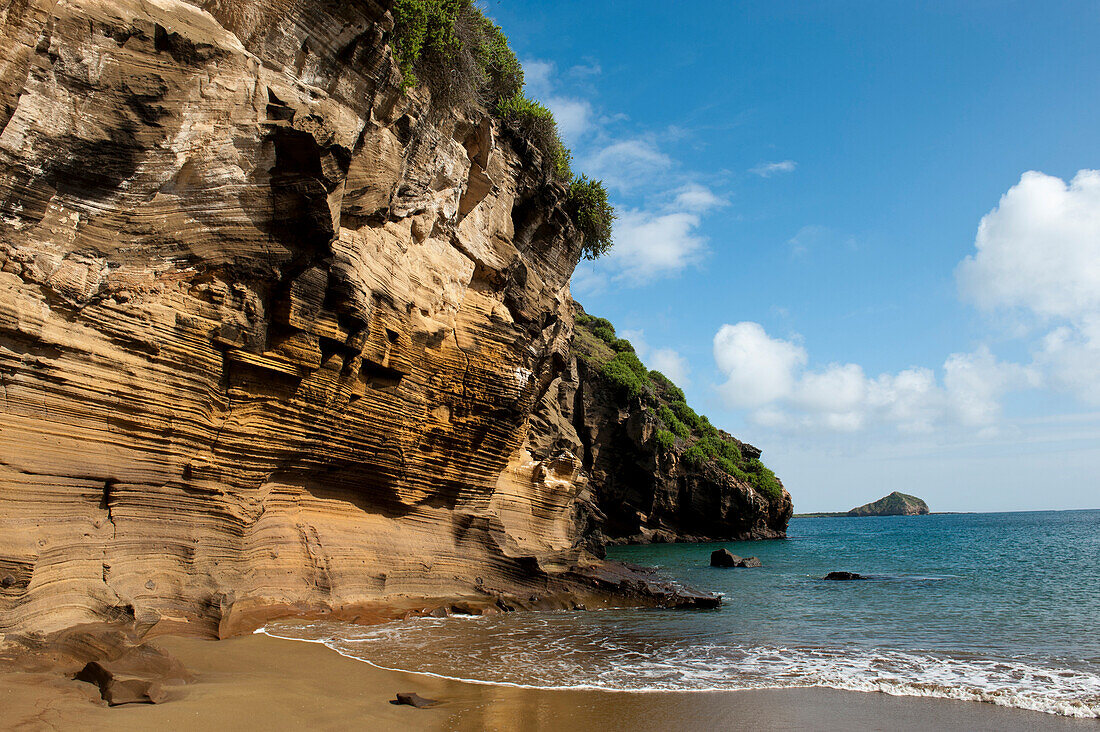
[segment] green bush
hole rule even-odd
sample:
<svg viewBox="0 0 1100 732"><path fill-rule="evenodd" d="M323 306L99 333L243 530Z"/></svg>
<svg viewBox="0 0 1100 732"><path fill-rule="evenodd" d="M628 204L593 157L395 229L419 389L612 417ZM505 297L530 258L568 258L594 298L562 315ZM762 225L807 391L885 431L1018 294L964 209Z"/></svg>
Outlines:
<svg viewBox="0 0 1100 732"><path fill-rule="evenodd" d="M698 441L698 443L705 454L712 458L722 458L730 461L736 465L742 464L742 456L738 444L733 440L724 440L715 434L704 434Z"/></svg>
<svg viewBox="0 0 1100 732"><path fill-rule="evenodd" d="M620 352L604 365L600 372L609 381L621 397L628 398L640 398L646 395L651 387L648 377L648 373L634 352Z"/></svg>
<svg viewBox="0 0 1100 732"><path fill-rule="evenodd" d="M609 345L613 344L617 339L614 328L602 324L597 322L591 329L592 332L595 336Z"/></svg>
<svg viewBox="0 0 1100 732"><path fill-rule="evenodd" d="M690 435L690 429L679 420L667 405L661 405L658 411L658 416L665 425L676 435L682 439L687 439Z"/></svg>
<svg viewBox="0 0 1100 732"><path fill-rule="evenodd" d="M677 417L694 431L699 431L700 419L696 412L682 400L672 400L670 405Z"/></svg>
<svg viewBox="0 0 1100 732"><path fill-rule="evenodd" d="M657 388L662 398L668 401L685 401L685 397L684 392L662 373L654 370L649 373L651 379Z"/></svg>
<svg viewBox="0 0 1100 732"><path fill-rule="evenodd" d="M402 73L406 88L419 84L416 72L417 68L433 62L451 60L459 50L458 40L455 34L455 24L459 14L470 5L470 0L395 0L392 10L395 23L393 34L395 55Z"/></svg>
<svg viewBox="0 0 1100 732"><path fill-rule="evenodd" d="M748 482L751 482L751 476L743 470L733 461L725 457L718 457L716 463L723 471L737 479Z"/></svg>
<svg viewBox="0 0 1100 732"><path fill-rule="evenodd" d="M514 53L510 48L506 37L500 28L482 15L476 8L470 8L459 16L459 21L456 25L456 32L459 42L470 47L479 67L483 70L485 77L482 82L483 92L483 102L490 105L501 99L512 97L524 88L524 75L522 67Z"/></svg>
<svg viewBox="0 0 1100 732"><path fill-rule="evenodd" d="M615 338L609 345L617 352L635 352L635 349L629 340L620 338Z"/></svg>
<svg viewBox="0 0 1100 732"><path fill-rule="evenodd" d="M697 468L708 462L708 457L697 444L691 446L683 453L682 458L689 466Z"/></svg>
<svg viewBox="0 0 1100 732"><path fill-rule="evenodd" d="M705 415L699 415L699 429L702 434L711 436L717 438L719 437L719 432L717 428L713 426Z"/></svg>
<svg viewBox="0 0 1100 732"><path fill-rule="evenodd" d="M750 481L755 489L762 495L772 501L777 501L782 498L783 490L775 474L756 458L746 462L746 469L750 476Z"/></svg>
<svg viewBox="0 0 1100 732"><path fill-rule="evenodd" d="M658 447L661 452L667 452L671 451L675 444L675 437L672 432L665 430L658 430L656 434L656 442Z"/></svg>
<svg viewBox="0 0 1100 732"><path fill-rule="evenodd" d="M594 260L606 253L612 246L613 223L616 218L613 206L609 202L606 189L601 181L588 179L583 173L571 183L569 190L569 199L573 212L573 218L584 237L582 254L585 259Z"/></svg>

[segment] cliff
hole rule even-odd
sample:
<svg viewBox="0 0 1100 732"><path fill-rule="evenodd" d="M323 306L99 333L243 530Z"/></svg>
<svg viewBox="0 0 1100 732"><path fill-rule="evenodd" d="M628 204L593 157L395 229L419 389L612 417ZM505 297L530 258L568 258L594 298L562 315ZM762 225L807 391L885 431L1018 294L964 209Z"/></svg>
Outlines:
<svg viewBox="0 0 1100 732"><path fill-rule="evenodd" d="M929 508L925 501L917 497L896 491L876 501L851 509L846 515L855 517L870 516L924 515L929 513Z"/></svg>
<svg viewBox="0 0 1100 732"><path fill-rule="evenodd" d="M761 535L749 513L761 507L753 492L649 450L654 424L602 396L583 361L569 353L574 328L568 282L583 248L562 185L555 181L539 148L481 107L446 107L424 86L408 89L389 42L394 23L385 2L114 0L16 0L0 11L0 412L0 631L50 631L107 618L161 633L180 626L222 636L289 612L398 615L453 604L467 608L571 607L574 603L665 604L710 603L638 573L598 561L602 512L614 537L646 526L688 534L694 517L736 523L731 535ZM619 516L612 495L635 491L647 517ZM649 470L653 487L631 488L630 476Z"/></svg>
<svg viewBox="0 0 1100 732"><path fill-rule="evenodd" d="M576 327L570 361L563 375L553 383L544 403L537 413L531 440L547 449L552 445L577 455L590 481L603 537L609 543L679 542L782 538L793 509L791 498L778 479L760 462L761 450L717 429L685 403L684 393L662 374L646 370L636 357L630 343L617 337L609 321L588 315L574 303Z"/></svg>

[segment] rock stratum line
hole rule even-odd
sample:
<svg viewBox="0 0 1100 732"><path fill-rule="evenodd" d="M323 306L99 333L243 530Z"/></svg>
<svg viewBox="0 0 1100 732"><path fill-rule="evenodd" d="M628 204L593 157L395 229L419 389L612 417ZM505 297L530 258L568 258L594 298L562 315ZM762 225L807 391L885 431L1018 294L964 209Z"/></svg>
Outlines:
<svg viewBox="0 0 1100 732"><path fill-rule="evenodd" d="M572 401L587 417L561 416L577 385L569 279L582 250L560 186L543 175L538 150L485 113L437 110L426 89L405 90L386 40L392 23L386 3L369 0L11 0L0 18L0 632L50 634L85 623L116 620L147 633L185 627L218 637L245 631L278 614L333 612L352 619L446 606L505 609L583 604L694 605L712 601L599 557L601 512L574 425L598 418L586 398Z"/></svg>

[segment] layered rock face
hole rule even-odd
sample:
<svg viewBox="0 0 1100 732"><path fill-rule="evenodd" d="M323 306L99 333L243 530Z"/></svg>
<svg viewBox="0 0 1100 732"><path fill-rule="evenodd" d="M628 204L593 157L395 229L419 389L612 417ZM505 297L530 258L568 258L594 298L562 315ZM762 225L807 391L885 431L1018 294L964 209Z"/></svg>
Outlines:
<svg viewBox="0 0 1100 732"><path fill-rule="evenodd" d="M11 0L0 12L0 620L0 631L45 632L103 619L168 631L180 624L215 635L238 632L270 614L375 608L387 613L424 609L426 598L466 598L477 606L526 607L602 601L679 604L683 598L643 577L597 562L603 511L615 527L622 519L594 494L585 471L624 496L647 467L613 455L636 431L592 391L568 350L573 328L568 281L580 253L579 237L563 205L564 189L543 175L538 151L483 113L438 109L423 90L404 91L386 39L393 22L384 3L371 0ZM676 505L677 522L731 515L750 505L735 489L714 498L700 480L671 470L646 505Z"/></svg>
<svg viewBox="0 0 1100 732"><path fill-rule="evenodd" d="M553 594L553 577L582 558L574 530L578 464L567 459L540 461L524 447L528 416L566 361L570 330L568 280L579 255L579 239L561 205L562 189L545 181L529 148L483 115L468 119L433 109L424 92L404 94L384 37L390 16L375 2L115 0L14 0L0 14L0 376L3 388L0 471L0 627L48 630L113 615L142 624L184 620L224 625L249 608L298 603L332 606L448 595Z"/></svg>
<svg viewBox="0 0 1100 732"><path fill-rule="evenodd" d="M590 484L589 524L603 533L597 540L615 543L683 542L782 538L794 509L786 490L777 501L760 494L747 482L735 478L711 464L693 468L683 457L683 449L660 451L655 438L660 426L653 412L637 402L621 398L592 365L573 354L566 372L553 383L535 417L531 440L540 446L542 454L567 451L579 456ZM760 450L745 443L739 443L745 458L760 458Z"/></svg>

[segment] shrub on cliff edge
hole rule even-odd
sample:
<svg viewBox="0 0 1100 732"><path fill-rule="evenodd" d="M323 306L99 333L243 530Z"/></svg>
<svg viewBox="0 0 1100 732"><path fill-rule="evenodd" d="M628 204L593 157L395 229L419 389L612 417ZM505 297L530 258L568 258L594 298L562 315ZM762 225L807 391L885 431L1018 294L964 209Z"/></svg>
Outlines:
<svg viewBox="0 0 1100 732"><path fill-rule="evenodd" d="M555 178L561 181L569 181L572 177L571 165L572 155L561 140L556 122L551 111L543 105L524 96L521 91L516 91L512 96L500 99L497 103L497 111L501 118L516 123L533 145L542 152Z"/></svg>
<svg viewBox="0 0 1100 732"><path fill-rule="evenodd" d="M613 223L616 217L613 206L609 202L606 190L602 181L588 179L583 173L573 181L569 189L569 201L574 210L573 217L584 236L583 255L585 259L594 260L606 253L611 247L613 243L612 237Z"/></svg>

